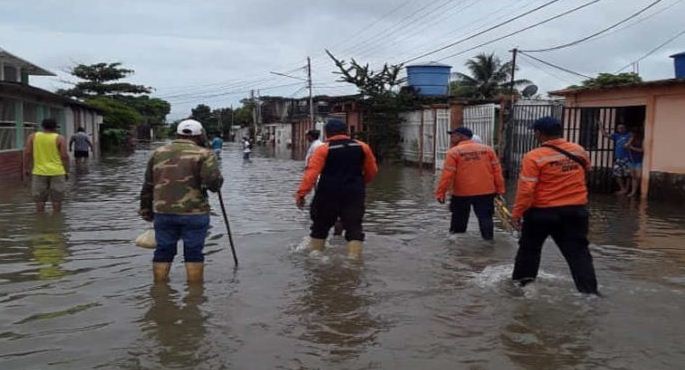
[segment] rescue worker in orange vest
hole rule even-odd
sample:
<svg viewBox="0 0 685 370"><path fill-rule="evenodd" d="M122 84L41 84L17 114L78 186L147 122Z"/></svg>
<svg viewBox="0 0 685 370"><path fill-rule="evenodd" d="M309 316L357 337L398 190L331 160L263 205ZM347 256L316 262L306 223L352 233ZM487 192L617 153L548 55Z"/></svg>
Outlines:
<svg viewBox="0 0 685 370"><path fill-rule="evenodd" d="M437 201L441 203L445 203L446 191L451 190L450 210L452 214L450 226L450 233L462 233L466 232L470 212L472 207L478 219L481 235L484 240L492 240L494 236L494 225L493 220L495 195L505 193L505 185L499 160L494 150L490 147L472 140L473 134L471 130L465 127L460 127L449 131L451 142L454 146L447 152L444 166L439 184L435 194Z"/></svg>
<svg viewBox="0 0 685 370"><path fill-rule="evenodd" d="M332 119L324 127L327 138L326 142L315 150L310 159L296 195L296 205L300 208L304 208L305 196L316 186L315 194L310 207L310 215L312 219L310 249L314 251L322 251L329 232L339 217L342 222L348 247L348 257L355 259L360 259L364 237L362 222L365 206L365 187L376 175L378 170L374 154L368 145L360 141L351 139L347 133L347 125L340 120Z"/></svg>
<svg viewBox="0 0 685 370"><path fill-rule="evenodd" d="M535 122L533 128L536 138L542 145L526 154L523 158L514 208L512 213L513 223L522 229L513 272L513 280L518 282L523 286L533 281L537 277L543 243L549 235L556 242L568 264L576 287L581 293L598 294L596 278L587 238L589 213L586 207L587 202L586 171L590 169L589 156L583 147L562 138L563 129L559 120L552 117L542 117Z"/></svg>

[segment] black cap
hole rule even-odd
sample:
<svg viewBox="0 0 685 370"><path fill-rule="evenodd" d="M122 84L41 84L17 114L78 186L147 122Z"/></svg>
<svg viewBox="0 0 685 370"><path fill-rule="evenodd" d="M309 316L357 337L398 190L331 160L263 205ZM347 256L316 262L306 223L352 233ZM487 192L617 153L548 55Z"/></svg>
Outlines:
<svg viewBox="0 0 685 370"><path fill-rule="evenodd" d="M545 135L553 136L557 136L563 134L563 128L560 120L554 117L550 116L546 116L536 120L533 125L532 129L540 132Z"/></svg>
<svg viewBox="0 0 685 370"><path fill-rule="evenodd" d="M452 130L447 131L448 134L453 134L457 133L467 137L470 138L474 137L473 136L473 134L472 130L466 127L459 127Z"/></svg>
<svg viewBox="0 0 685 370"><path fill-rule="evenodd" d="M326 123L324 128L327 134L327 135L333 133L346 133L347 131L347 125L342 120L336 119L331 119Z"/></svg>

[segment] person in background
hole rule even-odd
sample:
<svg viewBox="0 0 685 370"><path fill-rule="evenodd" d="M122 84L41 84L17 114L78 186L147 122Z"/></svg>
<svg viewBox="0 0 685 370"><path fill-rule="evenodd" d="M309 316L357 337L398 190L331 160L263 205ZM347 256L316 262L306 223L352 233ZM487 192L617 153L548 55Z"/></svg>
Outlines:
<svg viewBox="0 0 685 370"><path fill-rule="evenodd" d="M306 139L310 144L307 152L305 158L305 167L307 166L311 157L314 152L319 146L323 145L323 143L320 139L320 130L309 130L306 134Z"/></svg>
<svg viewBox="0 0 685 370"><path fill-rule="evenodd" d="M211 143L211 147L217 157L217 159L221 159L221 155L223 146L223 141L219 135L217 135L219 134L215 135Z"/></svg>
<svg viewBox="0 0 685 370"><path fill-rule="evenodd" d="M84 161L89 157L89 149L91 152L93 147L91 142L83 127L78 127L76 134L72 135L69 142L69 151L73 151L76 163Z"/></svg>
<svg viewBox="0 0 685 370"><path fill-rule="evenodd" d="M443 171L435 195L439 203L445 203L447 190L451 190L450 210L452 214L449 231L453 234L466 232L469 217L472 207L477 217L482 238L486 240L492 240L494 236L494 197L499 194L504 194L505 188L502 172L498 157L493 149L487 145L476 143L472 140L473 132L464 126L448 131L453 147L447 152Z"/></svg>
<svg viewBox="0 0 685 370"><path fill-rule="evenodd" d="M177 128L177 138L170 143L154 151L147 165L144 181L140 196L140 209L139 213L144 220L154 222L156 246L153 259L153 276L155 282L167 282L171 264L177 252L178 239L183 239L184 257L188 283L197 283L203 281L204 261L203 249L209 225L210 208L206 191L218 192L223 183L216 156L208 149L204 147L205 137L202 125L196 121L191 119L180 122Z"/></svg>
<svg viewBox="0 0 685 370"><path fill-rule="evenodd" d="M630 161L628 149L626 149L626 145L630 140L631 135L627 130L625 124L618 124L615 133L610 134L604 125L602 125L601 133L604 137L608 138L614 142L614 154L613 175L616 179L619 186L619 190L616 194L627 194L630 190Z"/></svg>
<svg viewBox="0 0 685 370"><path fill-rule="evenodd" d="M252 144L247 137L243 137L242 141L243 153L243 159L245 160L249 160L251 152Z"/></svg>
<svg viewBox="0 0 685 370"><path fill-rule="evenodd" d="M32 134L27 138L24 150L25 171L27 176L32 176L31 185L32 193L36 206L36 211L42 214L45 210L45 205L48 199L52 202L53 213L61 213L62 202L64 198L69 169L69 159L66 141L64 137L56 132L57 128L57 123L53 118L43 119L41 124L43 131Z"/></svg>
<svg viewBox="0 0 685 370"><path fill-rule="evenodd" d="M364 237L362 222L365 209L366 184L370 183L376 175L378 170L374 154L367 144L350 138L347 134L347 126L342 120L332 119L324 126L327 141L316 149L310 159L300 185L295 195L297 208L303 209L306 195L316 186L315 194L311 204L310 213L312 219L310 249L314 251L322 251L329 232L339 217L342 221L348 250L348 257L352 259L361 259Z"/></svg>
<svg viewBox="0 0 685 370"><path fill-rule="evenodd" d="M586 206L588 202L586 179L586 171L590 169L589 155L582 146L569 142L562 138L563 129L559 120L552 117L544 117L535 121L533 128L535 137L543 145L525 154L519 177L515 203L512 214L512 221L521 231L512 279L523 286L535 280L538 273L542 247L548 236L552 237L569 265L576 288L583 293L598 294L596 277L587 237L589 222L589 214Z"/></svg>
<svg viewBox="0 0 685 370"><path fill-rule="evenodd" d="M643 145L643 133L637 129L632 134L630 139L626 145L626 149L628 150L630 162L631 180L631 192L626 196L631 197L635 196L639 187L641 178L642 171L643 155L644 150Z"/></svg>

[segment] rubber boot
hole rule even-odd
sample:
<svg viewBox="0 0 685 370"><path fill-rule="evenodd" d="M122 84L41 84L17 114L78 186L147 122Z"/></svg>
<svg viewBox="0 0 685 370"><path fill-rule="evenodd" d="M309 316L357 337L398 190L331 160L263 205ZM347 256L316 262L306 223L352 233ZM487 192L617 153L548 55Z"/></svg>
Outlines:
<svg viewBox="0 0 685 370"><path fill-rule="evenodd" d="M352 240L354 241L350 241L347 243L348 253L348 258L352 259L357 260L361 259L363 245L362 241L358 241Z"/></svg>
<svg viewBox="0 0 685 370"><path fill-rule="evenodd" d="M169 274L171 263L163 262L153 262L153 274L154 282L167 282L169 279Z"/></svg>
<svg viewBox="0 0 685 370"><path fill-rule="evenodd" d="M187 276L187 283L201 283L203 280L204 263L200 262L186 262L185 265Z"/></svg>
<svg viewBox="0 0 685 370"><path fill-rule="evenodd" d="M310 243L310 250L313 251L318 251L320 252L324 250L325 243L325 239L323 239L311 238Z"/></svg>

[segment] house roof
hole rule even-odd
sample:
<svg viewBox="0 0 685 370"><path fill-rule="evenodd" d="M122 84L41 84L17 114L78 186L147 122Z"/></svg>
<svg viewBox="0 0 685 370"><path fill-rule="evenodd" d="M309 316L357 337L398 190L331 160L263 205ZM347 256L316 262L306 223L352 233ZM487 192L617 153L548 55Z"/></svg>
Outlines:
<svg viewBox="0 0 685 370"><path fill-rule="evenodd" d="M103 113L102 110L77 100L62 96L49 91L25 84L8 81L0 81L0 93L35 96L35 97L44 99L51 102L68 106L75 106L94 111L99 113Z"/></svg>
<svg viewBox="0 0 685 370"><path fill-rule="evenodd" d="M15 65L20 65L21 69L30 75L47 76L57 76L53 73L21 58L16 56L1 48L0 49L0 61L9 62Z"/></svg>
<svg viewBox="0 0 685 370"><path fill-rule="evenodd" d="M618 85L598 87L584 87L570 88L549 92L550 95L557 96L563 96L579 94L590 92L608 91L641 88L663 87L672 86L685 86L685 79L666 79L662 80L658 80L635 83L622 84Z"/></svg>
<svg viewBox="0 0 685 370"><path fill-rule="evenodd" d="M677 57L685 56L685 51L683 52L678 53L668 56L672 58Z"/></svg>

